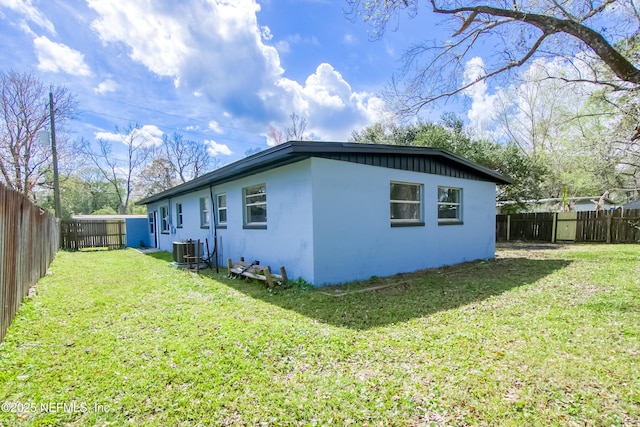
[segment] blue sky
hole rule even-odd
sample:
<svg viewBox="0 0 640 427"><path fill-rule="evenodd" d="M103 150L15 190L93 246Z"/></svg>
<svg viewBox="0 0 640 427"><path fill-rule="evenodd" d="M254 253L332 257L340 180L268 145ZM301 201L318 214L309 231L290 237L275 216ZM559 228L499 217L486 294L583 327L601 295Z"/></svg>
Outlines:
<svg viewBox="0 0 640 427"><path fill-rule="evenodd" d="M77 95L80 113L71 125L75 137L112 139L115 128L138 122L154 138L177 131L188 138L205 143L224 164L241 158L248 149L265 148L271 143L267 137L270 125L282 130L290 124L289 116L293 111L307 119L307 134L320 140L347 140L354 129L360 129L378 119L385 110L379 92L399 67L401 54L413 44L433 35L430 31L437 31L431 14L423 13L415 19L401 18L398 31L387 31L382 40L370 41L369 28L361 19L350 20L344 15L345 2L316 0L219 1L207 0L85 0L0 0L0 62L3 70L31 71L45 84L64 85ZM446 111L463 108L450 101ZM437 119L441 112L434 111L431 116Z"/></svg>

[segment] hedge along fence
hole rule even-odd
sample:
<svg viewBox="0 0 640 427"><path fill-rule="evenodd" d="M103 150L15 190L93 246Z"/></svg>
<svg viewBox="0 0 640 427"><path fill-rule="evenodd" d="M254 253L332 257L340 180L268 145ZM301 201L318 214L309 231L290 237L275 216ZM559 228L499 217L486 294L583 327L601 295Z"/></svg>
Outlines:
<svg viewBox="0 0 640 427"><path fill-rule="evenodd" d="M0 184L0 343L4 338L9 326L16 314L22 301L27 295L30 287L38 281L45 274L59 247L60 233L59 220L53 217L50 213L34 204L27 197Z"/></svg>

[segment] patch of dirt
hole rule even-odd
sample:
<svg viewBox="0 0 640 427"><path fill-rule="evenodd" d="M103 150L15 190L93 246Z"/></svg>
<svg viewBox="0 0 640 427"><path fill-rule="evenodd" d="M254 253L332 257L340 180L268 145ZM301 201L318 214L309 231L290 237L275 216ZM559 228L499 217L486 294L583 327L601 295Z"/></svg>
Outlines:
<svg viewBox="0 0 640 427"><path fill-rule="evenodd" d="M549 253L548 252L568 249L570 247L563 244L539 242L532 242L515 241L511 242L496 242L496 259L513 258L526 258L537 259L548 258Z"/></svg>

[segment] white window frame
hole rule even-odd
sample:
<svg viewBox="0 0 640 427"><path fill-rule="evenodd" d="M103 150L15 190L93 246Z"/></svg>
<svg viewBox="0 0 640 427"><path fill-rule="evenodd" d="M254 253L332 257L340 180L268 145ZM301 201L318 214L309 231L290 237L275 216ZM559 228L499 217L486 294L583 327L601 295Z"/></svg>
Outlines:
<svg viewBox="0 0 640 427"><path fill-rule="evenodd" d="M267 194L266 183L243 188L242 192L243 196L244 228L266 228L267 224L266 220L267 216ZM250 209L254 207L263 207L265 212L265 222L251 221ZM264 201L252 201L251 199L264 195ZM261 193L260 190L264 190Z"/></svg>
<svg viewBox="0 0 640 427"><path fill-rule="evenodd" d="M165 205L160 207L160 211L161 233L164 234L169 234L170 230L170 226L169 209L168 205Z"/></svg>
<svg viewBox="0 0 640 427"><path fill-rule="evenodd" d="M390 222L392 227L397 226L424 226L424 211L423 204L424 196L423 185L424 184L398 181L391 181L389 186L390 210ZM418 188L418 200L411 200L393 199L391 198L394 185L400 185L414 187ZM418 205L418 218L393 218L393 205Z"/></svg>
<svg viewBox="0 0 640 427"><path fill-rule="evenodd" d="M462 197L463 189L459 187L447 186L438 186L438 195L437 193L438 201L437 205L438 207L438 223L443 225L452 224L463 224L462 213L463 208ZM456 207L456 218L440 218L440 206L445 206ZM456 202L441 201L441 190L453 190L457 191L458 197Z"/></svg>
<svg viewBox="0 0 640 427"><path fill-rule="evenodd" d="M148 214L149 226L149 234L155 234L156 226L153 212L152 212Z"/></svg>
<svg viewBox="0 0 640 427"><path fill-rule="evenodd" d="M206 197L201 197L199 200L200 224L200 228L204 229L209 228L211 219L210 212L209 199Z"/></svg>
<svg viewBox="0 0 640 427"><path fill-rule="evenodd" d="M227 202L226 193L221 193L216 195L217 225L223 227L227 226L227 218L228 220L227 211ZM224 198L224 207L222 204L220 199ZM221 215L222 212L224 212L224 220L222 220Z"/></svg>
<svg viewBox="0 0 640 427"><path fill-rule="evenodd" d="M183 226L183 204L181 203L176 203L176 227L178 228L182 228Z"/></svg>

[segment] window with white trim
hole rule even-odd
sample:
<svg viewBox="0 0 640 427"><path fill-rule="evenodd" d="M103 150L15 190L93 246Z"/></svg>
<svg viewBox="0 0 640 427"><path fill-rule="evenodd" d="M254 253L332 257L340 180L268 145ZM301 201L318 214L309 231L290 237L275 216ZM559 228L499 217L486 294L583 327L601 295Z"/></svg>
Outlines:
<svg viewBox="0 0 640 427"><path fill-rule="evenodd" d="M216 195L217 203L217 225L222 226L227 226L227 210L226 193Z"/></svg>
<svg viewBox="0 0 640 427"><path fill-rule="evenodd" d="M168 234L170 230L169 213L169 211L168 206L163 206L160 208L161 224L161 233L164 234Z"/></svg>
<svg viewBox="0 0 640 427"><path fill-rule="evenodd" d="M390 220L392 226L411 226L424 225L423 217L422 194L422 184L399 182L390 182Z"/></svg>
<svg viewBox="0 0 640 427"><path fill-rule="evenodd" d="M176 227L178 228L182 228L183 226L183 207L182 203L177 203L176 206Z"/></svg>
<svg viewBox="0 0 640 427"><path fill-rule="evenodd" d="M453 224L462 222L462 188L446 187L438 187L438 221L442 224L451 223Z"/></svg>
<svg viewBox="0 0 640 427"><path fill-rule="evenodd" d="M199 199L200 207L200 227L203 228L209 228L210 220L209 200L205 197Z"/></svg>
<svg viewBox="0 0 640 427"><path fill-rule="evenodd" d="M257 186L248 187L243 189L244 221L244 226L248 228L266 228L267 224L267 205L266 184L255 185Z"/></svg>

